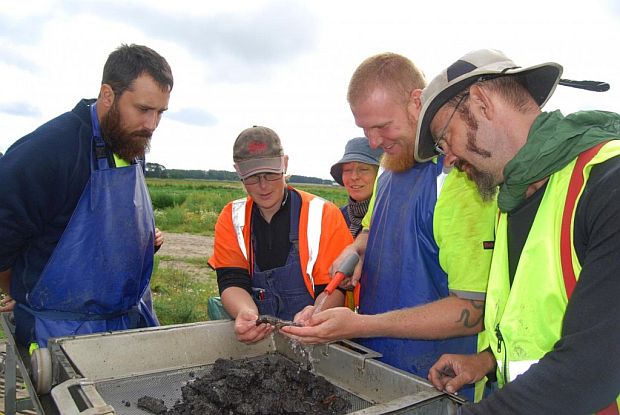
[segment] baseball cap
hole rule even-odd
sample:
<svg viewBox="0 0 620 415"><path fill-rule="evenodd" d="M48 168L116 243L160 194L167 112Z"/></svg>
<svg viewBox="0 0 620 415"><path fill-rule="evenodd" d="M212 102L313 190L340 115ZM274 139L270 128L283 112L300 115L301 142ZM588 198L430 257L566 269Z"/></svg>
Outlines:
<svg viewBox="0 0 620 415"><path fill-rule="evenodd" d="M234 166L238 176L242 179L260 173L282 173L285 169L284 153L279 137L272 129L261 126L253 126L242 131L237 138L234 144L233 153Z"/></svg>
<svg viewBox="0 0 620 415"><path fill-rule="evenodd" d="M444 104L471 85L479 81L509 75L520 77L523 84L541 108L546 103L553 93L560 79L563 69L561 65L551 62L523 68L518 66L501 51L489 49L483 49L470 52L459 59L434 78L422 92L422 107L419 118L414 155L417 162L426 162L437 155L434 149L435 143L430 131L430 124L436 114Z"/></svg>
<svg viewBox="0 0 620 415"><path fill-rule="evenodd" d="M345 151L343 157L335 164L331 167L330 172L335 181L341 185L344 185L342 179L343 164L351 162L359 162L376 166L380 165L380 159L383 153L382 148L371 149L367 137L357 137L348 141L345 147Z"/></svg>

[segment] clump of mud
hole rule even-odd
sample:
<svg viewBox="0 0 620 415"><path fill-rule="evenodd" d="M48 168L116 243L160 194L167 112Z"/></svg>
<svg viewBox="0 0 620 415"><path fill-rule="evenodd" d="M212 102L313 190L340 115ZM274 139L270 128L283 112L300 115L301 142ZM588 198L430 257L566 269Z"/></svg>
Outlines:
<svg viewBox="0 0 620 415"><path fill-rule="evenodd" d="M247 359L233 360L217 359L210 373L198 378L182 387L182 399L166 412L171 415L216 414L241 415L260 414L345 414L352 405L337 394L336 388L322 377L315 375L282 356L275 354L270 354L257 359Z"/></svg>
<svg viewBox="0 0 620 415"><path fill-rule="evenodd" d="M165 405L163 400L148 396L145 396L138 399L138 404L137 402L138 407L154 414L164 414L167 412L167 408Z"/></svg>

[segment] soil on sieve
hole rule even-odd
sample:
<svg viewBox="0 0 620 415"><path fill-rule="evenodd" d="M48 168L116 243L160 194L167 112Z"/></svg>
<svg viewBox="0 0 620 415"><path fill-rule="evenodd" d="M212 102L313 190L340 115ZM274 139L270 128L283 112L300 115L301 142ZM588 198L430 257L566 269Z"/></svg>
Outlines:
<svg viewBox="0 0 620 415"><path fill-rule="evenodd" d="M243 415L260 414L345 414L351 407L351 403L337 394L336 387L320 376L316 376L283 356L276 354L270 354L257 359L241 359L237 360L217 359L211 372L204 376L195 379L181 388L183 398L167 411L162 400L146 396L139 401L139 406L153 413L174 415L215 414Z"/></svg>

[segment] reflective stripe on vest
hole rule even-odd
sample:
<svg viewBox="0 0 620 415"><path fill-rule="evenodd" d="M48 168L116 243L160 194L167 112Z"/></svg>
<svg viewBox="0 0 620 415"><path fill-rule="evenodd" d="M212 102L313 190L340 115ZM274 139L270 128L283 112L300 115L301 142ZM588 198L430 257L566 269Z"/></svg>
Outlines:
<svg viewBox="0 0 620 415"><path fill-rule="evenodd" d="M306 268L306 273L310 278L313 289L315 288L314 279L312 272L319 253L319 245L322 227L322 213L325 202L323 199L316 197L310 201L307 228L308 250L308 262Z"/></svg>
<svg viewBox="0 0 620 415"><path fill-rule="evenodd" d="M247 253L243 234L243 230L245 225L245 214L246 200L248 200L244 198L233 201L232 208L232 220L238 243L239 246L243 254L245 259L248 260L248 256Z"/></svg>
<svg viewBox="0 0 620 415"><path fill-rule="evenodd" d="M528 360L524 361L512 361L508 362L508 372L509 376L508 381L510 382L520 375L526 372L533 364L538 363L538 360ZM502 372L503 370L502 366L503 362L498 361L498 366Z"/></svg>
<svg viewBox="0 0 620 415"><path fill-rule="evenodd" d="M306 266L306 273L309 277L314 290L314 278L312 274L313 269L319 254L319 245L321 237L322 225L322 213L325 202L322 198L314 197L309 203L308 221L307 225L308 259ZM247 199L244 198L233 201L231 214L234 229L236 234L238 245L247 261L248 258L243 232L245 225L245 214Z"/></svg>

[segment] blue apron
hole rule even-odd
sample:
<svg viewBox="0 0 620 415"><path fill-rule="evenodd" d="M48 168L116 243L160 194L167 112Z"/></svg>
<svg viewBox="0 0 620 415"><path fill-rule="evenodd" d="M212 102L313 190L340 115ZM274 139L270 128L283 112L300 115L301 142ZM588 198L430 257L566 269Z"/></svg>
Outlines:
<svg viewBox="0 0 620 415"><path fill-rule="evenodd" d="M447 297L449 292L447 275L440 266L438 257L439 251L433 233L433 218L437 195L437 178L442 172L442 159L436 164L431 162L416 164L412 169L402 173L384 172L380 177L377 184L376 198L360 283L361 287L359 313L364 314L378 314L393 310L418 306ZM383 354L381 361L426 379L430 368L443 353L471 354L476 352L477 335L441 340L418 340L380 337L376 338L358 339L358 343ZM473 387L465 387L461 392L473 400Z"/></svg>
<svg viewBox="0 0 620 415"><path fill-rule="evenodd" d="M301 311L306 306L314 303L314 299L309 293L304 281L304 274L301 267L298 249L299 220L301 204L301 197L297 192L290 190L289 194L291 198L289 241L290 241L290 250L284 266L265 271L261 271L253 259L253 272L251 277L252 287L252 296L258 308L260 314L272 315L285 320L292 320L297 312Z"/></svg>
<svg viewBox="0 0 620 415"><path fill-rule="evenodd" d="M150 199L140 164L119 168L109 167L104 142L101 136L94 103L91 107L91 117L96 158L91 150L90 177L68 224L34 288L26 295L27 303L17 305L19 311L23 310L31 314L35 321L32 341L37 342L40 347L46 347L48 338L110 331L157 325L157 320L150 306L141 299L144 295L148 298L148 286L153 266L154 242L154 218Z"/></svg>

